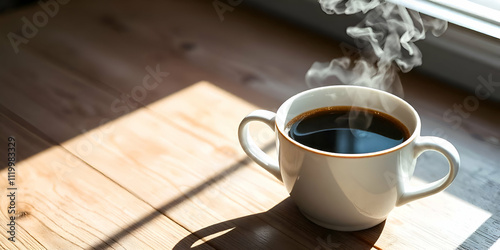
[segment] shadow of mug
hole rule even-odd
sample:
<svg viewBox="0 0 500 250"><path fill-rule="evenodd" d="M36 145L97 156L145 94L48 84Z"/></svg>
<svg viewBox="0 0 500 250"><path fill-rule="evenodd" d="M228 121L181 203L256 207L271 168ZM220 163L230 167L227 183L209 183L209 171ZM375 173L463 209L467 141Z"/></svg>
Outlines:
<svg viewBox="0 0 500 250"><path fill-rule="evenodd" d="M371 228L354 232L343 232L327 229L319 226L311 222L304 217L290 198L287 198L268 211L238 218L226 221L209 226L192 233L183 239L173 248L174 250L189 249L306 249L334 249L338 248L343 249L371 249L381 234L385 225L385 221Z"/></svg>

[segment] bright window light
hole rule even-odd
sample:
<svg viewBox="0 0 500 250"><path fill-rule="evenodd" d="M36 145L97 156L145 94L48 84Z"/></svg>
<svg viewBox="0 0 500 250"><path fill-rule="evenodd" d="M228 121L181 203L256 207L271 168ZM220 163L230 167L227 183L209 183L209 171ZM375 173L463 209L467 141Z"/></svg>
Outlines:
<svg viewBox="0 0 500 250"><path fill-rule="evenodd" d="M500 39L500 0L386 0L389 2L395 3L431 16L442 19L493 37Z"/></svg>

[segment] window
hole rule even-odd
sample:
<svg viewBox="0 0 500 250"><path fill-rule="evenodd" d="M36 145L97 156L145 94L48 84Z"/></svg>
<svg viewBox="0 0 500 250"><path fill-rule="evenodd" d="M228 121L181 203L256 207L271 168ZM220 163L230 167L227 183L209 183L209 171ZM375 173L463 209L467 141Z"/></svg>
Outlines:
<svg viewBox="0 0 500 250"><path fill-rule="evenodd" d="M431 16L442 19L466 28L500 39L500 0L434 0L386 0L389 2L395 3Z"/></svg>

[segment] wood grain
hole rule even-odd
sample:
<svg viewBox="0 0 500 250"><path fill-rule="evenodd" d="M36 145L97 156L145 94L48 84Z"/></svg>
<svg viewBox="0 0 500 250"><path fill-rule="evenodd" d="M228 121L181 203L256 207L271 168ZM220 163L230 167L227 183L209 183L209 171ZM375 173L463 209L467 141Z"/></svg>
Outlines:
<svg viewBox="0 0 500 250"><path fill-rule="evenodd" d="M171 218L175 217L179 224L194 231L205 226L249 214L248 210L233 200L236 196L222 195L215 200L210 197L222 193L221 187L212 187L214 180L210 181L210 176L223 176L227 167L230 173L242 168L246 162L241 162L227 147L219 146L214 142L208 143L207 139L201 140L168 124L162 122L151 115L144 108L102 126L60 143L63 147L127 189L132 194L146 201L158 210ZM51 103L39 102L41 116L30 110L18 109L19 106L4 102L8 107L39 129L41 133L55 141L62 140L81 131L74 120L65 120L63 116L57 124L45 117L58 117L67 107L63 105L47 108ZM12 59L10 67L22 67L15 64L16 59L24 57L23 61L33 63L37 73L43 75L48 82L52 82L51 75L57 75L70 78L58 80L66 83L53 88L46 84L43 89L47 92L38 92L43 99L43 93L54 91L76 95L73 91L77 81L63 74L55 74L58 70L39 63L37 58L26 54ZM78 110L82 109L107 111L107 104L113 101L113 97L95 89L91 85L79 82L79 86L96 93L87 95L92 98L81 102L71 102L66 104L79 106ZM268 245L272 243L299 249L303 247L287 236L266 224L269 232L274 232L269 238L265 238ZM240 232L240 244L245 244L248 248L263 247L263 243L256 240L255 235ZM20 103L31 103L30 99L17 94L16 89L12 88L10 92L4 92L1 100L10 100L7 95L15 96ZM128 234L118 232L108 240L93 246L98 248L111 244L111 240L119 240ZM242 187L233 189L226 185L224 189L236 192L253 186L244 181L238 181ZM109 118L96 111L91 118L96 121ZM60 156L57 163L72 165L72 161ZM139 218L147 222L155 218L154 213ZM247 176L258 181L259 172L253 171ZM73 168L64 168L65 174L73 174ZM267 178L267 180L282 190L278 182ZM263 224L262 220L252 216L252 222ZM52 102L61 102L63 98L54 98ZM266 194L275 192L276 188L268 190ZM30 85L36 88L36 82ZM281 199L286 194L282 191ZM213 177L217 180L222 177Z"/></svg>
<svg viewBox="0 0 500 250"><path fill-rule="evenodd" d="M10 249L19 248L24 249L87 248L107 241L106 247L121 248L154 248L173 247L181 239L190 235L187 231L97 171L59 146L50 144L23 128L8 118L4 114L0 114L0 138L7 143L7 136L16 137L16 150L19 154L16 166L16 193L15 216L16 228L15 243L7 240L6 232L2 229L1 248ZM2 191L1 220L2 225L9 223L7 208L10 199L5 199L7 187L7 169L2 169L0 187ZM128 228L127 235L119 239L108 238L117 232ZM146 214L156 214L155 218L145 224L138 220ZM62 159L68 159L72 165L57 164ZM6 159L2 158L2 167L7 165ZM129 225L135 225L132 231Z"/></svg>
<svg viewBox="0 0 500 250"><path fill-rule="evenodd" d="M159 212L144 213L138 221L154 221L166 215L191 234L180 229L181 238L172 236L169 244L176 243L175 249L191 246L223 248L308 248L347 247L389 249L414 248L420 249L491 248L500 236L500 181L499 105L484 99L457 128L443 118L444 113L473 94L451 88L435 79L413 72L402 76L406 98L420 113L423 123L423 135L444 136L458 148L462 159L461 170L456 180L445 192L395 209L385 223L369 230L352 233L341 233L321 228L304 219L288 197L281 183L247 159L237 143L236 128L244 115L256 108L275 110L284 99L308 87L304 84L304 74L314 61L328 61L343 54L338 43L239 5L224 22L220 22L210 1L152 1L148 4L139 4L135 1L75 1L61 7L58 14L15 54L7 40L0 41L0 104L5 107L7 116L52 145L60 145L66 152L53 157L70 167L61 169L63 175L72 176L80 172L73 169L73 159L80 159L97 171L133 200L141 200ZM446 172L446 162L439 154L425 153L417 162L415 185L436 180ZM0 35L20 31L22 16L30 17L40 9L36 5L0 16ZM134 228L124 227L113 234L107 233L97 241L90 236L81 242L93 242L92 247L103 247L129 239L128 231L136 233ZM266 151L273 152L272 134L265 126L253 130ZM26 245L35 247L51 238L44 231L32 229L38 234L25 238ZM157 79L150 76L148 85L144 85L144 78L157 68L169 75ZM49 146L38 146L26 151L29 157L44 153ZM51 246L67 246L57 236ZM97 220L94 228L103 229Z"/></svg>

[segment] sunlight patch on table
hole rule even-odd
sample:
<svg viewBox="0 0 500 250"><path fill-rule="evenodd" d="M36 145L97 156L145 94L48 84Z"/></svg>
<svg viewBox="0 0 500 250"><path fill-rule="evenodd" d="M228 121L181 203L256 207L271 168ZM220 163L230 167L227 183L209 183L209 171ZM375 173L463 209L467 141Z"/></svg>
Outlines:
<svg viewBox="0 0 500 250"><path fill-rule="evenodd" d="M395 219L400 223L406 223L408 227L413 227L416 229L415 233L422 233L421 237L430 243L444 239L451 245L457 247L471 235L475 233L493 214L460 198L445 191L414 201L395 209L389 219L389 224L391 219ZM414 187L428 183L418 178L414 177L411 182ZM429 236L426 232L432 232ZM453 237L449 236L453 233Z"/></svg>

